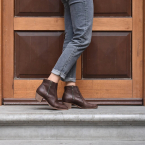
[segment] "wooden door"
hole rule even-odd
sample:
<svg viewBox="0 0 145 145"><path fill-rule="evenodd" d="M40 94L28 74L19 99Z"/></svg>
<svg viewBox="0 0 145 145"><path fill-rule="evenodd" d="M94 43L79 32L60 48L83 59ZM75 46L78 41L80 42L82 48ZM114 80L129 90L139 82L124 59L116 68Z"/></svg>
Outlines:
<svg viewBox="0 0 145 145"><path fill-rule="evenodd" d="M83 96L90 101L96 101L100 104L142 104L143 93L143 12L143 0L94 0L94 9L93 34L91 44L83 53L77 61L77 80L76 84L78 85ZM64 14L63 5L60 0L3 0L3 49L2 53L3 57L2 64L3 62L3 103L6 104L21 103L25 104L36 103L34 98L36 89L39 86L43 79L48 77L57 60L61 54L64 37ZM64 88L65 82L60 81L58 85L58 97L61 98Z"/></svg>

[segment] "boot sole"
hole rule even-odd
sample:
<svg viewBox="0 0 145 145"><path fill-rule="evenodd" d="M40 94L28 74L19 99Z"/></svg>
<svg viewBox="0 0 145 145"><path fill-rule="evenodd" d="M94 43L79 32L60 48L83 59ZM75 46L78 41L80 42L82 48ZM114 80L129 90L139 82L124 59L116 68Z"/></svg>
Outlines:
<svg viewBox="0 0 145 145"><path fill-rule="evenodd" d="M71 109L72 107L72 103L62 102L69 108L67 109ZM85 109L94 109L98 108L98 106L93 108L83 108L73 103L73 105L77 106L78 108Z"/></svg>
<svg viewBox="0 0 145 145"><path fill-rule="evenodd" d="M40 102L42 102L43 97L36 92L35 99ZM62 109L56 108L52 106L47 102L50 107L57 110L69 110L67 109Z"/></svg>

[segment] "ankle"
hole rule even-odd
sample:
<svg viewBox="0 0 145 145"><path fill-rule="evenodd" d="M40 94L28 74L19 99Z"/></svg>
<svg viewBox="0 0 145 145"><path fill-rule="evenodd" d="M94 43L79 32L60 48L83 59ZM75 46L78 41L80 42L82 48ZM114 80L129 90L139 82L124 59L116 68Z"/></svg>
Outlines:
<svg viewBox="0 0 145 145"><path fill-rule="evenodd" d="M46 79L55 83L59 83L58 82L52 79L46 78Z"/></svg>
<svg viewBox="0 0 145 145"><path fill-rule="evenodd" d="M60 79L60 76L56 75L52 73L51 73L49 77L47 79L52 81L56 83L58 83Z"/></svg>
<svg viewBox="0 0 145 145"><path fill-rule="evenodd" d="M72 82L66 82L66 86L76 86L76 83Z"/></svg>

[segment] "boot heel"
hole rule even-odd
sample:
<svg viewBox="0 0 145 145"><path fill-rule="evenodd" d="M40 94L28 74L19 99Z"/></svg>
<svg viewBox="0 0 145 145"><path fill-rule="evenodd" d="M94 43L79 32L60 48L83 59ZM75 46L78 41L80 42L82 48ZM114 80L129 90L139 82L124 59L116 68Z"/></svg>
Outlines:
<svg viewBox="0 0 145 145"><path fill-rule="evenodd" d="M72 105L71 103L62 102L69 108L67 109L71 109Z"/></svg>
<svg viewBox="0 0 145 145"><path fill-rule="evenodd" d="M36 92L35 99L40 102L42 101L43 97L41 96Z"/></svg>

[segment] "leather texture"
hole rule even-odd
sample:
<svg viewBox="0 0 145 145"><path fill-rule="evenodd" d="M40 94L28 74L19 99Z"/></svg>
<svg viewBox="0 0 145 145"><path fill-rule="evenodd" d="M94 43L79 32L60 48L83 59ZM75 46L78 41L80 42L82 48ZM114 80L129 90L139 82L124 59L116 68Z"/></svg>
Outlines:
<svg viewBox="0 0 145 145"><path fill-rule="evenodd" d="M62 97L62 101L68 103L70 103L76 105L81 108L86 109L91 109L96 108L99 106L96 104L92 104L87 102L83 97L78 87L79 86L64 86L64 92Z"/></svg>
<svg viewBox="0 0 145 145"><path fill-rule="evenodd" d="M57 95L57 89L58 83L56 83L50 80L44 78L43 81L39 87L37 88L36 92L46 100L50 106L54 107L56 109L66 109L66 110L68 109L66 105L64 105L62 101L62 103L59 103Z"/></svg>

